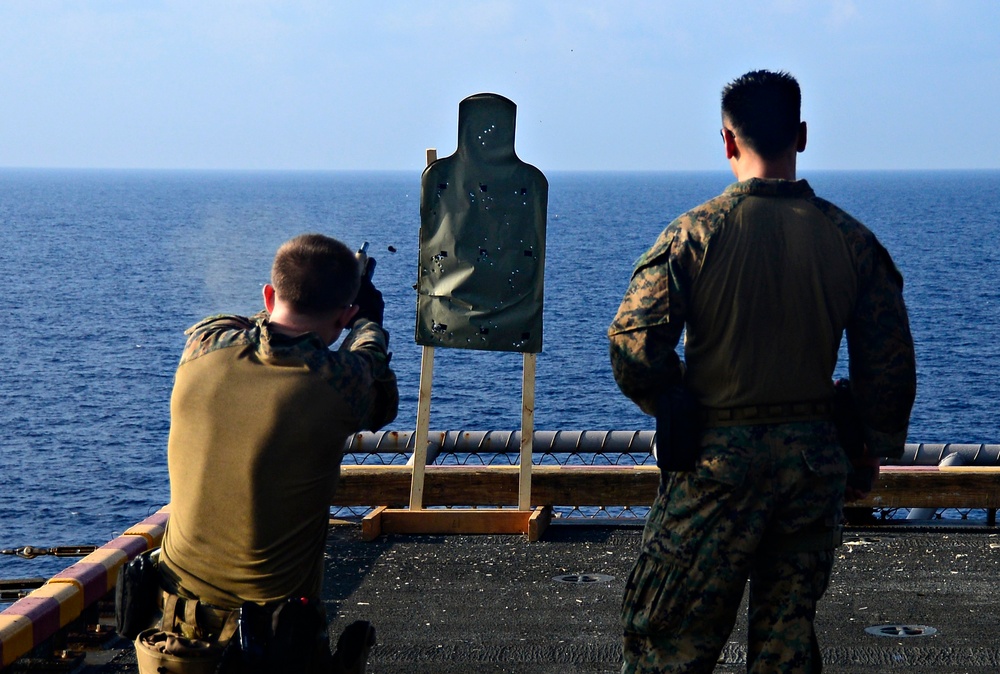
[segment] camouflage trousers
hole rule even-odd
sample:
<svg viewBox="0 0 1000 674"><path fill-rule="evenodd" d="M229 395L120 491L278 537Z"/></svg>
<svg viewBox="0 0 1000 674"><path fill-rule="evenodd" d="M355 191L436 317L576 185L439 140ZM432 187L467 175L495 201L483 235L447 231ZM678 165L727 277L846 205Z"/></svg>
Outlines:
<svg viewBox="0 0 1000 674"><path fill-rule="evenodd" d="M813 624L817 603L827 588L839 534L848 464L830 422L799 422L778 425L738 426L710 429L701 434L701 454L694 471L668 474L649 513L641 553L627 581L623 602L624 654L623 674L643 674L712 672L734 626L746 584L750 581L747 672L821 672L821 661Z"/></svg>

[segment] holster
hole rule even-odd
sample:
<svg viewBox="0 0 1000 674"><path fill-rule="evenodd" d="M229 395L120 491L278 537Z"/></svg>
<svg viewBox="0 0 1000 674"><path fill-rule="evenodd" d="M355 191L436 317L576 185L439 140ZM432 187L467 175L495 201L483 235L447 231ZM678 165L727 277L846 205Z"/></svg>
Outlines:
<svg viewBox="0 0 1000 674"><path fill-rule="evenodd" d="M297 672L306 673L318 671L322 660L330 658L325 616L320 602L303 598L289 598L283 601L262 605L246 602L239 610L237 637L224 655L220 673L237 672L244 674L261 674L273 672Z"/></svg>
<svg viewBox="0 0 1000 674"><path fill-rule="evenodd" d="M839 441L852 467L847 480L848 485L866 493L872 489L874 480L874 472L871 467L860 464L866 453L863 424L857 409L849 379L839 379L834 382L833 415Z"/></svg>
<svg viewBox="0 0 1000 674"><path fill-rule="evenodd" d="M691 393L681 386L674 386L657 398L656 411L656 442L655 453L657 465L665 479L666 472L685 472L693 470L700 453L700 445L701 423L699 405Z"/></svg>
<svg viewBox="0 0 1000 674"><path fill-rule="evenodd" d="M116 632L123 638L134 640L140 632L151 626L156 616L160 591L160 582L158 564L160 548L156 548L142 553L123 565L118 574L115 591Z"/></svg>

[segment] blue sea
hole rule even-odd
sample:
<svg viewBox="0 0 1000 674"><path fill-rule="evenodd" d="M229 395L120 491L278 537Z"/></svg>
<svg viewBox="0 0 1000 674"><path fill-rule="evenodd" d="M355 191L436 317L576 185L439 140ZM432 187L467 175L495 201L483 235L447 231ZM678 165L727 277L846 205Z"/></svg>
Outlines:
<svg viewBox="0 0 1000 674"><path fill-rule="evenodd" d="M301 232L321 231L356 246L367 240L378 265L375 280L383 292L401 393L400 413L392 429L413 430L415 423L420 351L413 341L419 217L419 172L319 173L0 170L0 268L2 272L4 337L0 341L0 549L104 543L169 501L165 456L172 377L187 327L212 312L257 312L273 254L279 243ZM908 441L998 443L997 368L1000 345L1000 171L979 172L820 172L803 175L816 190L865 222L890 250L906 280L905 293L917 348L919 389ZM652 429L652 422L619 394L607 363L606 329L625 290L632 264L673 217L720 192L732 179L728 173L550 173L543 348L537 363L536 430ZM521 355L438 349L435 361L431 429L519 429ZM73 560L47 558L28 560L0 554L0 579L49 576Z"/></svg>

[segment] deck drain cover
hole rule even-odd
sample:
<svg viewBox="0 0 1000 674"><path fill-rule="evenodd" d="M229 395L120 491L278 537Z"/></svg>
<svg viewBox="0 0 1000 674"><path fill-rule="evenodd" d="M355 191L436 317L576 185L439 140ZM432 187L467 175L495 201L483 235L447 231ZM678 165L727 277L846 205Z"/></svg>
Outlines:
<svg viewBox="0 0 1000 674"><path fill-rule="evenodd" d="M883 636L895 638L903 638L927 636L933 635L937 632L936 628L920 625L879 625L866 628L866 633L877 636Z"/></svg>
<svg viewBox="0 0 1000 674"><path fill-rule="evenodd" d="M567 574L554 577L553 580L557 582L577 584L600 582L605 582L613 580L613 576L602 574L595 574L584 573L580 574Z"/></svg>

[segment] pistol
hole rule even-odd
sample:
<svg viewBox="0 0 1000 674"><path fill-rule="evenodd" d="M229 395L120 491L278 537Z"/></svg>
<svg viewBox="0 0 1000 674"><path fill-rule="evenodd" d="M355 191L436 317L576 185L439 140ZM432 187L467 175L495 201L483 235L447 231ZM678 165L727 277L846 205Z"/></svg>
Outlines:
<svg viewBox="0 0 1000 674"><path fill-rule="evenodd" d="M360 262L363 276L370 281L372 279L376 265L376 260L368 256L369 243L365 241L356 253L356 257Z"/></svg>

